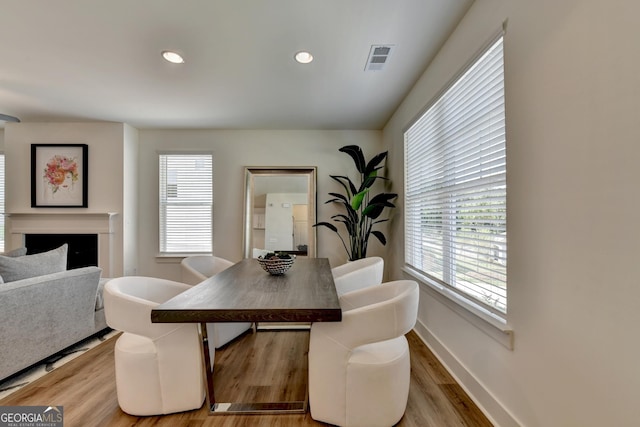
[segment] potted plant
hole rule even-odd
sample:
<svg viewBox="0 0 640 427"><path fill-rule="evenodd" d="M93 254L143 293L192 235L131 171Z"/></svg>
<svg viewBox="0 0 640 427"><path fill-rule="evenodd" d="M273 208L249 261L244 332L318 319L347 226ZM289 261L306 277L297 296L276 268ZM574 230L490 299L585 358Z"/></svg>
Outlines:
<svg viewBox="0 0 640 427"><path fill-rule="evenodd" d="M377 180L388 180L384 176L378 175L381 165L387 156L388 152L383 152L375 156L367 162L360 147L356 145L347 145L338 150L347 154L353 159L359 175L359 182L357 186L348 176L340 175L330 175L330 177L339 183L343 187L344 193L328 193L332 198L324 203L336 203L344 209L345 213L336 214L330 218L335 222L343 224L348 236L347 240L343 237L336 226L329 222L317 222L314 227L321 226L326 227L336 233L342 242L350 261L365 258L367 253L368 240L372 234L385 246L386 239L383 233L372 228L377 224L388 221L388 218L379 219L385 208L392 208L396 206L390 202L398 196L394 193L380 193L372 196L371 189Z"/></svg>

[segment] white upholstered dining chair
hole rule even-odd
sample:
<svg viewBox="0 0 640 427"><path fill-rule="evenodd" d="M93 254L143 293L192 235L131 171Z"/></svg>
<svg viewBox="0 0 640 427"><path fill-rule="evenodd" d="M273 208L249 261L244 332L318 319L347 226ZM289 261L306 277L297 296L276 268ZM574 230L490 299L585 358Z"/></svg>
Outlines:
<svg viewBox="0 0 640 427"><path fill-rule="evenodd" d="M416 323L419 294L418 284L414 281L399 280L347 293L340 298L343 313L341 322L315 322L311 328L309 354L309 401L311 417L316 420L340 426L391 427L403 417L408 398L410 377L410 359L408 343L404 335L410 331Z"/></svg>
<svg viewBox="0 0 640 427"><path fill-rule="evenodd" d="M353 261L351 261L339 266L332 268L332 272L338 296L345 294L345 293L382 283L384 268L384 260L380 257L369 257Z"/></svg>
<svg viewBox="0 0 640 427"><path fill-rule="evenodd" d="M181 263L182 281L187 284L194 286L234 265L234 263L221 257L206 255L192 255L184 258ZM242 322L231 322L227 323L207 323L207 334L209 339L213 344L215 348L219 348L236 338L251 328L252 323Z"/></svg>
<svg viewBox="0 0 640 427"><path fill-rule="evenodd" d="M264 256L270 252L269 250L258 248L253 248L252 251L252 258L258 258Z"/></svg>
<svg viewBox="0 0 640 427"><path fill-rule="evenodd" d="M212 276L234 265L234 263L221 257L206 255L194 255L183 258L181 262L181 267L182 281L187 284L191 285L195 285Z"/></svg>
<svg viewBox="0 0 640 427"><path fill-rule="evenodd" d="M190 288L187 284L156 278L129 276L109 280L104 287L104 301L106 321L111 328L124 332L117 340L114 351L117 397L120 408L126 413L137 416L160 415L197 409L202 406L205 396L201 351L197 323L151 323L151 309Z"/></svg>

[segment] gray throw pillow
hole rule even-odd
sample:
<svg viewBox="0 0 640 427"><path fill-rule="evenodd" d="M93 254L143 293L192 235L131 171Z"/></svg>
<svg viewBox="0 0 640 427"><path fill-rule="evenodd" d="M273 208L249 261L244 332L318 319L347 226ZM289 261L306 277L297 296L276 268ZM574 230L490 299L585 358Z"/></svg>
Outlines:
<svg viewBox="0 0 640 427"><path fill-rule="evenodd" d="M9 282L34 277L66 270L68 245L65 244L58 248L47 252L17 257L0 256L0 274L5 282Z"/></svg>
<svg viewBox="0 0 640 427"><path fill-rule="evenodd" d="M18 257L26 255L27 251L27 247L22 247L0 254L0 256L14 257ZM0 284L1 284L5 283L3 278L0 274Z"/></svg>
<svg viewBox="0 0 640 427"><path fill-rule="evenodd" d="M18 257L26 255L27 251L27 247L22 247L20 248L14 249L8 252L7 252L0 254L0 256L14 257Z"/></svg>

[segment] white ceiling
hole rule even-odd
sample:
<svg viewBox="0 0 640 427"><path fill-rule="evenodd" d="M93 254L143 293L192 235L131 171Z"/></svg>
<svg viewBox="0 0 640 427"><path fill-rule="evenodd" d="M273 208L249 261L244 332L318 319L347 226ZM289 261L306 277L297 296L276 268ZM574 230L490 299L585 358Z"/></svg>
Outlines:
<svg viewBox="0 0 640 427"><path fill-rule="evenodd" d="M474 0L54 0L0 0L0 109L0 113L17 116L24 122L49 121L123 121L139 128L381 129ZM373 44L395 45L383 71L364 71L368 54ZM169 48L184 55L186 63L179 66L165 62L159 53ZM292 55L300 50L310 50L316 59L309 66L295 63Z"/></svg>

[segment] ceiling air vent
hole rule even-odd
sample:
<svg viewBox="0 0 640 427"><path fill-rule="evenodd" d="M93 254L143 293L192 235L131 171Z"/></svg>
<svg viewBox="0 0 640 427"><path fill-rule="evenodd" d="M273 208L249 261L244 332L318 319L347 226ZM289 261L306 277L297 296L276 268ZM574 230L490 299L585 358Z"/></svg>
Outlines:
<svg viewBox="0 0 640 427"><path fill-rule="evenodd" d="M372 45L367 62L365 67L365 71L379 71L383 69L387 62L392 50L393 45Z"/></svg>

